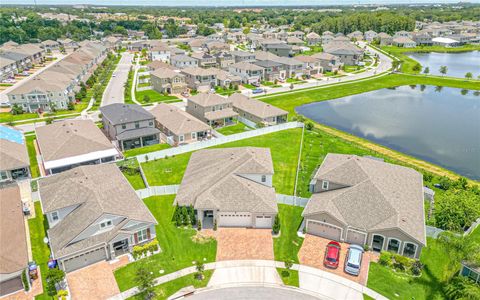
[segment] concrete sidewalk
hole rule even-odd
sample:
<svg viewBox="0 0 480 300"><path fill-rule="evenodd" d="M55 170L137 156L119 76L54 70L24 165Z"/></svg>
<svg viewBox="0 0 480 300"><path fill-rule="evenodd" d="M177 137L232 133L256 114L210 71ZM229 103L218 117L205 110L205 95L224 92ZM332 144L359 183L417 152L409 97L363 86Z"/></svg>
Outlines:
<svg viewBox="0 0 480 300"><path fill-rule="evenodd" d="M215 270L207 287L212 288L224 286L232 286L248 284L256 284L282 287L284 286L275 268L284 268L284 263L280 262L264 260L236 260L232 261L222 261L205 264L205 270ZM291 269L299 271L299 281L300 289L316 295L321 298L340 299L350 300L351 299L363 299L363 293L375 299L387 300L387 298L368 288L352 281L334 274L314 268L295 264ZM155 280L155 286L196 272L195 265L157 278ZM115 300L126 299L140 293L136 287L109 298L111 300Z"/></svg>

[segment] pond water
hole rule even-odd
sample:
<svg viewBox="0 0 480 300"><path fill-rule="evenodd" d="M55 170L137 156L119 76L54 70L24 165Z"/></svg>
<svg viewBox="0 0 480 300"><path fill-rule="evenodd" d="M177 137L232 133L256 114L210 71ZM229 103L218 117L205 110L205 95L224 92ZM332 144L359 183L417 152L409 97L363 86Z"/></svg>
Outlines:
<svg viewBox="0 0 480 300"><path fill-rule="evenodd" d="M326 101L307 104L296 108L297 112L320 123L325 124L367 139L399 151L439 165L465 176L476 180L480 179L480 97L479 92L449 88L418 85L400 87L393 89L384 89L362 94Z"/></svg>
<svg viewBox="0 0 480 300"><path fill-rule="evenodd" d="M408 56L418 61L423 66L422 73L425 67L429 67L430 74L441 75L439 71L441 66L447 66L448 70L446 76L459 77L464 78L467 72L471 72L475 78L480 75L480 51L469 51L471 52L451 53L438 53L434 52L430 53L409 53Z"/></svg>

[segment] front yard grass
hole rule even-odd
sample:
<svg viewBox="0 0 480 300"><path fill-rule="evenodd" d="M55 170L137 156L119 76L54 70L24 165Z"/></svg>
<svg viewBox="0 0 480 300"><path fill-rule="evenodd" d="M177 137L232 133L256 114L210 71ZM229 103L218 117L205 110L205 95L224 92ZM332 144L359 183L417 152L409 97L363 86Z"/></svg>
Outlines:
<svg viewBox="0 0 480 300"><path fill-rule="evenodd" d="M303 238L298 237L297 233L303 218L301 215L304 207L283 204L279 204L278 207L281 229L280 236L273 239L274 243L274 256L276 261L288 261L298 263L298 254L303 242Z"/></svg>
<svg viewBox="0 0 480 300"><path fill-rule="evenodd" d="M34 202L35 214L35 218L28 219L28 224L30 233L30 237L33 259L37 264L40 268L41 272L41 278L43 286L44 293L39 295L34 298L37 299L52 299L45 293L46 287L46 275L48 268L47 264L50 256L50 250L47 244L44 243L44 239L46 235L46 231L48 228L47 220L45 219L42 211L40 202Z"/></svg>
<svg viewBox="0 0 480 300"><path fill-rule="evenodd" d="M166 149L172 147L167 143L160 143L152 145L151 145L133 149L127 150L123 152L124 156L127 157L131 157L143 154L147 154L147 153Z"/></svg>
<svg viewBox="0 0 480 300"><path fill-rule="evenodd" d="M142 189L146 187L140 173L133 171L139 166L138 162L136 158L131 158L133 159L129 159L117 162L118 167L119 166L126 166L132 169L129 173L129 171L124 171L122 172L123 174L135 190Z"/></svg>
<svg viewBox="0 0 480 300"><path fill-rule="evenodd" d="M218 132L224 135L230 135L247 131L252 130L252 128L248 126L241 122L238 122L237 124L220 128L216 130Z"/></svg>
<svg viewBox="0 0 480 300"><path fill-rule="evenodd" d="M177 102L181 100L176 97L177 96L165 95L164 95L152 89L148 90L140 91L135 91L135 97L137 101L143 104L147 104L157 102L167 102L165 103L173 102ZM149 96L149 101L145 101L145 96Z"/></svg>
<svg viewBox="0 0 480 300"><path fill-rule="evenodd" d="M245 84L247 83L243 84L242 85L242 86L248 89L255 90L257 87L253 85L249 84Z"/></svg>
<svg viewBox="0 0 480 300"><path fill-rule="evenodd" d="M196 235L196 230L190 229L177 228L172 221L175 206L173 205L174 195L167 196L157 196L144 199L145 204L156 219L158 223L156 229L157 239L162 250L161 252L137 262L134 262L116 270L114 273L120 291L124 291L135 286L136 284L134 279L137 265L142 264L157 277L188 267L193 266L193 261L202 261L206 263L215 261L217 244L215 240L204 241L203 243L196 243L191 238ZM160 274L159 270L164 270L164 274Z"/></svg>
<svg viewBox="0 0 480 300"><path fill-rule="evenodd" d="M297 270L291 270L293 269L288 270L285 268L277 268L277 272L278 272L284 284L290 286L299 287L299 274Z"/></svg>
<svg viewBox="0 0 480 300"><path fill-rule="evenodd" d="M214 148L244 147L249 146L270 148L274 167L275 174L273 177L273 183L277 193L288 194L293 195L296 170L302 129L298 128L273 133L248 139L233 142L217 146ZM190 157L191 153L186 153L141 164L150 185L166 185L179 184L181 181Z"/></svg>
<svg viewBox="0 0 480 300"><path fill-rule="evenodd" d="M447 250L441 243L434 239L428 237L427 242L427 247L423 248L420 259L424 266L421 277L414 277L407 275L396 273L389 268L375 263L370 264L367 287L378 292L389 299L415 299L417 300L444 299L448 298L444 295L443 289L446 283L446 280L459 270L459 264L453 274L449 267L452 262Z"/></svg>
<svg viewBox="0 0 480 300"><path fill-rule="evenodd" d="M25 113L14 115L9 112L4 112L0 113L0 123L8 123L12 122L25 120L38 118L40 116L36 113Z"/></svg>
<svg viewBox="0 0 480 300"><path fill-rule="evenodd" d="M32 178L36 178L40 176L40 171L38 165L35 147L34 145L36 137L35 135L31 135L25 137L26 144L29 157L30 164L31 176Z"/></svg>
<svg viewBox="0 0 480 300"><path fill-rule="evenodd" d="M295 78L287 78L286 81L286 83L301 84L306 83L306 81Z"/></svg>
<svg viewBox="0 0 480 300"><path fill-rule="evenodd" d="M193 286L196 288L201 288L206 287L212 275L214 270L204 270L204 276L203 280L198 280L194 278L194 274L190 274L176 279L162 284L155 287L156 297L153 299L166 299L175 293L182 288L189 286ZM136 299L141 300L145 299L141 293L132 297L128 298L134 300Z"/></svg>

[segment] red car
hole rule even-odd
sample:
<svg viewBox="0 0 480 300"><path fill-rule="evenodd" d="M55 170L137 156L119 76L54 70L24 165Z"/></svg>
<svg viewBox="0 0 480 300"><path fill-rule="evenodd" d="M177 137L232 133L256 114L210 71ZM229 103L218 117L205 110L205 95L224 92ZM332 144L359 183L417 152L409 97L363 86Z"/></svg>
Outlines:
<svg viewBox="0 0 480 300"><path fill-rule="evenodd" d="M324 263L325 266L331 268L335 269L338 267L339 263L339 259L340 255L341 247L339 243L334 241L332 241L327 244L325 252Z"/></svg>

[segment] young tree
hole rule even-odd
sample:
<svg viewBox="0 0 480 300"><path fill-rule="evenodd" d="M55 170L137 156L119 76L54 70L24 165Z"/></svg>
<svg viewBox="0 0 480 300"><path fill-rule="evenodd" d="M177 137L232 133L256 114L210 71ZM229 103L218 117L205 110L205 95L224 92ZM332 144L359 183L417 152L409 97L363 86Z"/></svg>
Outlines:
<svg viewBox="0 0 480 300"><path fill-rule="evenodd" d="M143 100L144 102L149 103L150 101L150 96L148 95L144 95Z"/></svg>
<svg viewBox="0 0 480 300"><path fill-rule="evenodd" d="M443 75L441 76L445 76L446 75L448 71L448 67L446 66L441 66L439 70L439 72Z"/></svg>
<svg viewBox="0 0 480 300"><path fill-rule="evenodd" d="M48 269L46 277L47 287L46 286L47 292L47 294L52 297L58 294L57 293L56 285L63 281L65 277L65 272L57 268L52 268L54 269Z"/></svg>
<svg viewBox="0 0 480 300"><path fill-rule="evenodd" d="M466 277L462 276L455 276L447 285L445 288L445 293L448 299L480 299L480 289L477 284L470 279Z"/></svg>
<svg viewBox="0 0 480 300"><path fill-rule="evenodd" d="M275 217L274 222L272 229L272 230L274 234L278 234L280 231L280 227L281 227L279 218L278 213Z"/></svg>
<svg viewBox="0 0 480 300"><path fill-rule="evenodd" d="M75 108L74 104L72 102L68 102L67 106L68 110L74 110Z"/></svg>
<svg viewBox="0 0 480 300"><path fill-rule="evenodd" d="M471 72L467 72L465 75L465 78L469 80L473 78L473 74Z"/></svg>
<svg viewBox="0 0 480 300"><path fill-rule="evenodd" d="M12 115L17 115L22 114L24 113L23 109L20 105L16 104L15 103L12 107L11 112Z"/></svg>
<svg viewBox="0 0 480 300"><path fill-rule="evenodd" d="M392 71L396 71L399 67L401 63L401 61L397 60L393 60L392 63Z"/></svg>
<svg viewBox="0 0 480 300"><path fill-rule="evenodd" d="M135 276L135 281L140 291L144 296L144 299L151 299L155 297L155 292L154 277L153 272L148 271L144 265L139 265L139 266L136 271Z"/></svg>
<svg viewBox="0 0 480 300"><path fill-rule="evenodd" d="M421 65L418 63L417 63L413 66L412 70L416 72L420 72L421 70Z"/></svg>
<svg viewBox="0 0 480 300"><path fill-rule="evenodd" d="M202 261L197 261L196 264L196 271L195 278L198 280L203 280L204 278L204 271L205 267Z"/></svg>

